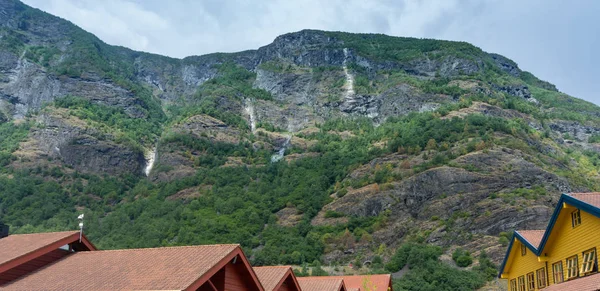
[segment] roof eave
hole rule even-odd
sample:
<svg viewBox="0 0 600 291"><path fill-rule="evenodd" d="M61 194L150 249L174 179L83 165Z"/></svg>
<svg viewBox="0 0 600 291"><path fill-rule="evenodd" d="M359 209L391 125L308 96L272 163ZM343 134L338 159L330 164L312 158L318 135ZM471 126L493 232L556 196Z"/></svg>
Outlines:
<svg viewBox="0 0 600 291"><path fill-rule="evenodd" d="M79 232L74 232L74 233L54 242L37 249L6 262L0 265L0 273L1 273L20 265L26 262L36 258L56 249L60 248L61 246L75 242L79 239ZM96 250L95 246L89 242L86 237L82 235L81 242L92 251Z"/></svg>
<svg viewBox="0 0 600 291"><path fill-rule="evenodd" d="M511 238L508 248L503 261L499 270L498 278L502 278L501 277L504 272L505 267L511 252L511 250L516 238L520 241L535 254L537 255L538 250L526 239L517 231L515 230L512 237Z"/></svg>
<svg viewBox="0 0 600 291"><path fill-rule="evenodd" d="M563 208L563 203L566 203L576 207L599 218L600 218L600 209L592 205L580 200L573 197L567 194L563 193L560 198L558 202L554 212L541 240L537 255L541 255L542 251L543 251L548 239L551 234L557 219L560 213Z"/></svg>

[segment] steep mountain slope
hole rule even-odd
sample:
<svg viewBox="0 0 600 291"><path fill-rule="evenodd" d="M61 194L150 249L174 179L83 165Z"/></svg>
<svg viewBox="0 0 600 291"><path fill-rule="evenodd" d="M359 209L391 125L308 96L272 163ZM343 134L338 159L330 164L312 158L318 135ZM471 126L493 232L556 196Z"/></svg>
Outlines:
<svg viewBox="0 0 600 291"><path fill-rule="evenodd" d="M467 43L308 30L283 35L258 50L229 54L215 54L175 59L108 45L74 25L13 0L0 1L0 218L18 232L76 227L75 213L86 212L86 233L102 248L235 242L242 244L257 264L368 261L377 256L387 259L401 242L423 242L448 247L462 246L474 252L485 250L497 261L503 252L503 233L515 228L543 228L560 192L599 190L600 107L558 92L554 86L520 70L515 62Z"/></svg>

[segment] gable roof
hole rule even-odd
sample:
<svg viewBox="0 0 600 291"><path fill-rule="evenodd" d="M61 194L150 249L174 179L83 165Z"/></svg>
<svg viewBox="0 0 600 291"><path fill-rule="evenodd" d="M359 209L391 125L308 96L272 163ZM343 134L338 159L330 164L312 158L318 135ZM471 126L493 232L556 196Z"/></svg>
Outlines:
<svg viewBox="0 0 600 291"><path fill-rule="evenodd" d="M552 231L560 213L563 208L563 203L569 204L578 208L599 218L600 218L600 202L600 193L596 192L590 193L574 193L571 195L566 194L562 194L558 202L554 212L548 225L538 248L537 255L539 256L543 250Z"/></svg>
<svg viewBox="0 0 600 291"><path fill-rule="evenodd" d="M270 291L277 290L285 281L287 278L291 277L298 290L300 290L297 280L290 266L265 266L263 267L255 267L253 268L260 282L263 286L266 291Z"/></svg>
<svg viewBox="0 0 600 291"><path fill-rule="evenodd" d="M32 259L71 243L75 242L79 240L79 231L66 231L64 232L38 233L32 234L26 234L10 235L0 239L0 273L5 271ZM95 246L89 242L85 236L82 236L82 242L89 250L96 250Z"/></svg>
<svg viewBox="0 0 600 291"><path fill-rule="evenodd" d="M509 257L515 238L518 239L526 245L536 256L540 256L543 251L560 213L563 208L563 204L566 203L593 215L600 218L600 192L592 192L588 193L580 193L562 194L556 206L552 216L548 224L547 228L543 231L543 235L539 238L539 231L515 231L511 240L499 272L498 277L501 277ZM539 240L537 245L534 244Z"/></svg>
<svg viewBox="0 0 600 291"><path fill-rule="evenodd" d="M544 234L545 230L518 230L518 232L521 236L524 239L533 247L537 250L538 247L541 241Z"/></svg>
<svg viewBox="0 0 600 291"><path fill-rule="evenodd" d="M34 289L55 290L178 290L197 289L224 266L237 257L245 264L259 290L263 290L239 245L208 245L204 246L172 247L82 252L75 253L20 279L3 286L3 290L30 290Z"/></svg>
<svg viewBox="0 0 600 291"><path fill-rule="evenodd" d="M591 192L587 193L570 193L569 195L574 198L579 200L596 207L600 209L600 192Z"/></svg>
<svg viewBox="0 0 600 291"><path fill-rule="evenodd" d="M333 291L346 290L346 288L343 279L339 278L325 277L298 277L297 279L302 291Z"/></svg>
<svg viewBox="0 0 600 291"><path fill-rule="evenodd" d="M371 287L373 290L386 291L392 287L391 276L390 274L384 274L380 275L367 275L345 276L331 276L331 278L342 278L347 289L349 290L353 289L361 291L365 291L363 287L366 282L367 287Z"/></svg>

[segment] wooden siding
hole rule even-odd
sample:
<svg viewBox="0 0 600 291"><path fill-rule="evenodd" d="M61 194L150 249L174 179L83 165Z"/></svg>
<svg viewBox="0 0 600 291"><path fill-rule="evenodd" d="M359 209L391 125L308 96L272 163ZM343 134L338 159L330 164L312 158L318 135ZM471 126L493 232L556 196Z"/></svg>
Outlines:
<svg viewBox="0 0 600 291"><path fill-rule="evenodd" d="M583 260L583 252L595 248L600 248L600 219L582 210L580 211L581 219L581 223L578 227L573 227L571 221L571 213L578 209L570 205L566 204L559 215L554 228L542 253L542 258L547 261L551 269L552 264L562 261L564 281L567 281L567 276L566 259L575 255L578 255L578 270L580 270ZM551 270L550 273L550 284L555 284ZM595 270L597 270L597 257ZM583 277L580 273L578 277Z"/></svg>
<svg viewBox="0 0 600 291"><path fill-rule="evenodd" d="M288 276L288 277L282 284L277 291L300 291L296 286L291 276Z"/></svg>
<svg viewBox="0 0 600 291"><path fill-rule="evenodd" d="M0 285L5 284L21 277L60 259L71 253L65 250L57 249L34 259L26 262L0 274Z"/></svg>
<svg viewBox="0 0 600 291"><path fill-rule="evenodd" d="M527 277L527 274L535 271L546 266L545 262L539 262L537 256L528 248L525 256L521 256L521 246L523 245L520 240L515 238L511 251L510 260L506 267L508 278L507 278L509 283L511 279L516 279L521 276Z"/></svg>
<svg viewBox="0 0 600 291"><path fill-rule="evenodd" d="M225 269L224 276L224 291L258 291L259 289L253 284L247 284L247 282L253 282L252 278L249 271L243 263L239 256L235 265L231 260L224 268Z"/></svg>

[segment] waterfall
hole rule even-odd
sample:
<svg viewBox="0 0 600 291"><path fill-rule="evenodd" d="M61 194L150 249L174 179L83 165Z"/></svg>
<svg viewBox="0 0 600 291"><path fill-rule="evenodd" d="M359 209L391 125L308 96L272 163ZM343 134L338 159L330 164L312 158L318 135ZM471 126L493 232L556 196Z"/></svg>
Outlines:
<svg viewBox="0 0 600 291"><path fill-rule="evenodd" d="M256 132L256 120L254 108L252 101L250 99L246 99L245 102L245 110L247 114L248 114L250 118L251 131L254 135Z"/></svg>
<svg viewBox="0 0 600 291"><path fill-rule="evenodd" d="M353 83L354 85L354 79L352 75L350 73L347 66L347 60L349 57L349 52L348 48L344 48L343 51L344 55L343 66L343 70L346 77L346 81L344 86L346 90L344 98L348 99L352 98L355 93Z"/></svg>
<svg viewBox="0 0 600 291"><path fill-rule="evenodd" d="M149 176L156 160L157 148L155 147L153 148L145 154L146 165L144 171L145 175L148 176Z"/></svg>
<svg viewBox="0 0 600 291"><path fill-rule="evenodd" d="M292 136L291 134L288 134L284 143L280 149L278 150L277 154L272 155L271 157L271 161L272 163L280 161L284 156L285 152L285 151L290 144Z"/></svg>

